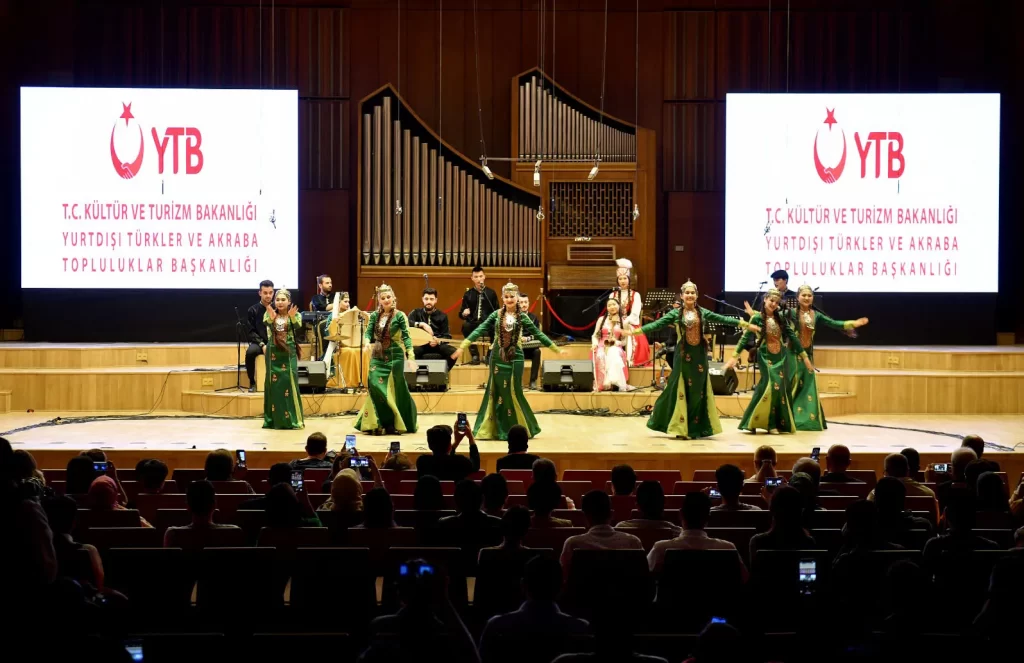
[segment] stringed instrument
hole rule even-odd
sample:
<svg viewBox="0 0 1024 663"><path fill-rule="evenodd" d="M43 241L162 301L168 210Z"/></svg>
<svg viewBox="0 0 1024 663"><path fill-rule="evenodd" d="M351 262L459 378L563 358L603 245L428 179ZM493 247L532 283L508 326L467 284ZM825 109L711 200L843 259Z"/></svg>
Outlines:
<svg viewBox="0 0 1024 663"><path fill-rule="evenodd" d="M416 346L420 346L429 344L431 340L435 340L441 343L452 343L454 339L446 338L434 337L431 333L419 327L409 325L409 335L413 345Z"/></svg>

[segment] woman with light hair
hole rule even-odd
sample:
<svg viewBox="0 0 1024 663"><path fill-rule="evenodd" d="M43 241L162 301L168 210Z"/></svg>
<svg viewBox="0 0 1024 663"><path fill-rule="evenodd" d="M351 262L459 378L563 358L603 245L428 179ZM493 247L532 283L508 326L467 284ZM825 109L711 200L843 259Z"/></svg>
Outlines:
<svg viewBox="0 0 1024 663"><path fill-rule="evenodd" d="M300 355L298 339L303 330L301 317L289 291L283 288L278 290L272 303L267 305L264 317L269 342L265 352L267 366L264 390L264 428L281 429L300 429L304 427L303 408L298 386L297 365Z"/></svg>
<svg viewBox="0 0 1024 663"><path fill-rule="evenodd" d="M414 355L407 316L397 308L397 299L392 288L383 283L377 290L378 307L370 316L365 333L372 354L367 385L368 394L355 425L358 430L378 434L386 433L391 434L415 433L417 429L417 410L405 378L405 368L407 364L414 366Z"/></svg>

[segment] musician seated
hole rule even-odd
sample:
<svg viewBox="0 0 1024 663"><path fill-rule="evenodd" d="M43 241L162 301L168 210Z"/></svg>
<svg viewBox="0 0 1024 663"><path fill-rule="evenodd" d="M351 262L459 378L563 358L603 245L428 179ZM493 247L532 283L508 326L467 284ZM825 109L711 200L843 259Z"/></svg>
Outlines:
<svg viewBox="0 0 1024 663"><path fill-rule="evenodd" d="M541 348L537 340L527 335L522 336L524 359L530 359L530 373L528 389L533 390L537 390L537 382L541 365ZM530 300L528 295L524 293L520 293L518 302L520 311L525 314L538 329L540 328L540 323L537 317L533 313L529 312L530 304Z"/></svg>
<svg viewBox="0 0 1024 663"><path fill-rule="evenodd" d="M333 304L333 286L331 277L327 274L323 274L317 277L318 293L313 296L310 302L309 311L326 313L330 311ZM326 352L327 344L324 340L328 332L328 323L327 316L318 316L315 325L315 342L313 353L315 358L322 360Z"/></svg>
<svg viewBox="0 0 1024 663"><path fill-rule="evenodd" d="M431 335L431 339L427 344L415 346L414 351L416 359L443 359L447 361L449 371L454 365L456 360L451 357L457 350L446 342L450 340L449 322L447 314L437 309L437 289L427 287L423 290L422 297L423 307L414 309L408 316L410 326L418 327Z"/></svg>

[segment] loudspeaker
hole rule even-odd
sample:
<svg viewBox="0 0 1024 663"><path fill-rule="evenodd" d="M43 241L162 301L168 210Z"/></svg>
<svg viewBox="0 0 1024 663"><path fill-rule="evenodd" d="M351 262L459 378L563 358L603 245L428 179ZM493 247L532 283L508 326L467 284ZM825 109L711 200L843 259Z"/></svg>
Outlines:
<svg viewBox="0 0 1024 663"><path fill-rule="evenodd" d="M544 360L542 366L542 383L544 391L584 391L589 392L593 390L594 380L594 369L592 360Z"/></svg>
<svg viewBox="0 0 1024 663"><path fill-rule="evenodd" d="M297 382L301 393L312 393L318 391L322 392L326 389L327 381L327 366L325 362L321 361L297 361Z"/></svg>
<svg viewBox="0 0 1024 663"><path fill-rule="evenodd" d="M711 381L712 391L714 395L731 395L735 393L738 387L738 379L734 369L723 370L724 362L712 362L708 362L708 367Z"/></svg>
<svg viewBox="0 0 1024 663"><path fill-rule="evenodd" d="M411 391L448 391L448 364L446 360L440 359L420 359L415 361L416 369L411 372L406 366L404 374L407 384Z"/></svg>

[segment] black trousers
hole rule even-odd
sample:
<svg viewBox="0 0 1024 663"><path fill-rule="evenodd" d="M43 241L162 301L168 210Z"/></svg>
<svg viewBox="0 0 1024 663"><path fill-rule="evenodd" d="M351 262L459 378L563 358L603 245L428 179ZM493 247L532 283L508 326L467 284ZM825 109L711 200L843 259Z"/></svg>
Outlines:
<svg viewBox="0 0 1024 663"><path fill-rule="evenodd" d="M245 354L245 364L250 386L255 384L256 376L256 364L257 358L263 354L263 350L258 344L250 343Z"/></svg>
<svg viewBox="0 0 1024 663"><path fill-rule="evenodd" d="M436 346L424 345L414 347L414 355L416 359L443 359L447 361L449 372L455 364L456 360L452 358L452 354L456 351L456 348L446 343L442 343Z"/></svg>
<svg viewBox="0 0 1024 663"><path fill-rule="evenodd" d="M530 359L530 375L529 380L531 384L537 381L542 362L541 359L541 348L523 349L524 359Z"/></svg>
<svg viewBox="0 0 1024 663"><path fill-rule="evenodd" d="M471 333L477 329L483 321L477 321L467 320L463 322L462 331L464 337L468 337ZM470 353L472 358L477 358L479 353L475 344L470 345Z"/></svg>

